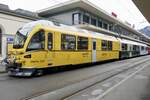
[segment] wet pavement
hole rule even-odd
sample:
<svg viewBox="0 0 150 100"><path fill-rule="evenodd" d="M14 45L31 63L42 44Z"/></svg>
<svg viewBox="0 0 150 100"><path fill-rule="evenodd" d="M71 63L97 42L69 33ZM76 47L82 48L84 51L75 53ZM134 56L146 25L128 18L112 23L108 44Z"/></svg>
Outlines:
<svg viewBox="0 0 150 100"><path fill-rule="evenodd" d="M0 73L5 73L6 72L5 67L5 65L1 64L0 65Z"/></svg>
<svg viewBox="0 0 150 100"><path fill-rule="evenodd" d="M135 68L119 74L115 76L100 83L98 83L88 88L73 95L65 99L66 100L150 100L150 63L148 62L147 62L141 66Z"/></svg>
<svg viewBox="0 0 150 100"><path fill-rule="evenodd" d="M150 66L147 67L143 69L143 70L139 72L135 75L130 78L122 84L109 93L106 97L105 95L102 100L150 100Z"/></svg>
<svg viewBox="0 0 150 100"><path fill-rule="evenodd" d="M58 73L54 73L40 77L30 78L20 78L10 77L6 74L8 73L0 74L0 100L22 100L22 99L30 96L39 94L45 91L52 91L69 86L75 83L78 83L84 80L89 79L95 76L97 76L108 71L113 70L118 70L118 68L122 67L126 67L136 62L136 63L143 60L149 59L150 56L145 56L141 57L118 61L106 63L106 64L97 65L89 67L82 68L68 71L66 71ZM107 87L112 85L108 83L103 86ZM97 90L97 91L92 94L96 94L97 92L101 92L101 90ZM61 92L61 96L62 95L66 93ZM50 100L54 100L52 99L47 99ZM82 87L84 86L82 85L81 85ZM41 100L43 100L42 98Z"/></svg>

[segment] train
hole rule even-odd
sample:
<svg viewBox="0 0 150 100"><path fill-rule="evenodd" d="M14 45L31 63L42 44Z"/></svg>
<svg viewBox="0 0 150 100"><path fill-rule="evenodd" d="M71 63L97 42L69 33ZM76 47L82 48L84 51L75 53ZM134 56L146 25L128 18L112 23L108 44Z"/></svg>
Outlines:
<svg viewBox="0 0 150 100"><path fill-rule="evenodd" d="M146 55L150 52L149 46L145 44L113 36L107 35L102 33L94 32L74 27L61 24L57 25L56 23L50 21L44 20L40 20L38 21L34 21L26 24L22 27L16 32L13 44L13 48L8 55L6 61L7 61L6 68L7 71L10 76L36 76L41 75L43 74L45 70L47 70L51 68L63 66L84 64L93 63L110 60L117 59L121 59L135 57L139 56Z"/></svg>

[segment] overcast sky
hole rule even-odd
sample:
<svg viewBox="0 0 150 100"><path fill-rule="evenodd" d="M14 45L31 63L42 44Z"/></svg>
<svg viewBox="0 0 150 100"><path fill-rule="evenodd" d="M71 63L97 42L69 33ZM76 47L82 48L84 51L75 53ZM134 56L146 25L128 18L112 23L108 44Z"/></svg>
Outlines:
<svg viewBox="0 0 150 100"><path fill-rule="evenodd" d="M141 13L137 8L132 1L133 0L88 0L98 6L106 11L111 14L111 12L115 12L117 14L118 18L122 20L122 21L126 21L133 25L134 24L135 24L135 28L137 29L142 28L150 24L148 24L148 23ZM1 3L8 5L9 5L10 9L15 9L20 8L32 11L36 11L41 9L46 8L50 6L52 6L58 3L61 3L69 0L0 0L0 4Z"/></svg>

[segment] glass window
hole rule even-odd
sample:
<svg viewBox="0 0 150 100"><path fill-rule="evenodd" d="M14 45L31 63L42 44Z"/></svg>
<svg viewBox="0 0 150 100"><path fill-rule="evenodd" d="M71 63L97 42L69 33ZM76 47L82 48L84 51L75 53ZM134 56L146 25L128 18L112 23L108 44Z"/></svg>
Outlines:
<svg viewBox="0 0 150 100"><path fill-rule="evenodd" d="M75 50L76 48L76 37L72 35L70 35L62 34L61 37L61 49L64 50Z"/></svg>
<svg viewBox="0 0 150 100"><path fill-rule="evenodd" d="M108 41L108 50L111 51L112 51L112 41Z"/></svg>
<svg viewBox="0 0 150 100"><path fill-rule="evenodd" d="M92 18L91 19L91 24L96 26L96 19Z"/></svg>
<svg viewBox="0 0 150 100"><path fill-rule="evenodd" d="M102 21L98 21L98 27L101 27L102 29Z"/></svg>
<svg viewBox="0 0 150 100"><path fill-rule="evenodd" d="M144 50L144 47L142 45L141 50Z"/></svg>
<svg viewBox="0 0 150 100"><path fill-rule="evenodd" d="M148 47L146 47L146 52L148 49Z"/></svg>
<svg viewBox="0 0 150 100"><path fill-rule="evenodd" d="M93 50L96 50L96 41L93 41Z"/></svg>
<svg viewBox="0 0 150 100"><path fill-rule="evenodd" d="M40 31L33 35L27 49L28 51L33 50L35 50L44 49L45 45L45 35L43 30Z"/></svg>
<svg viewBox="0 0 150 100"><path fill-rule="evenodd" d="M88 38L82 37L78 37L78 44L77 49L80 50L88 50Z"/></svg>
<svg viewBox="0 0 150 100"><path fill-rule="evenodd" d="M136 44L136 51L139 51L140 50L140 46L137 46Z"/></svg>
<svg viewBox="0 0 150 100"><path fill-rule="evenodd" d="M72 20L74 25L76 25L80 24L80 13L74 13L72 16Z"/></svg>
<svg viewBox="0 0 150 100"><path fill-rule="evenodd" d="M108 24L104 23L103 22L103 27L104 29L108 29Z"/></svg>
<svg viewBox="0 0 150 100"><path fill-rule="evenodd" d="M48 49L51 50L52 50L53 44L52 46L53 42L53 38L52 33L48 33Z"/></svg>
<svg viewBox="0 0 150 100"><path fill-rule="evenodd" d="M17 49L22 48L23 48L24 45L27 38L28 37L24 35L18 31L17 32L15 36L13 44L13 48Z"/></svg>
<svg viewBox="0 0 150 100"><path fill-rule="evenodd" d="M133 51L136 51L136 45L133 45Z"/></svg>
<svg viewBox="0 0 150 100"><path fill-rule="evenodd" d="M83 21L86 25L86 23L89 24L89 18L90 20L89 16L85 15L83 15Z"/></svg>
<svg viewBox="0 0 150 100"><path fill-rule="evenodd" d="M123 43L122 44L122 51L127 51L127 44Z"/></svg>
<svg viewBox="0 0 150 100"><path fill-rule="evenodd" d="M107 49L107 41L106 40L102 40L102 51L106 51Z"/></svg>
<svg viewBox="0 0 150 100"><path fill-rule="evenodd" d="M113 25L111 25L113 24L109 25L109 30L112 31L113 31Z"/></svg>

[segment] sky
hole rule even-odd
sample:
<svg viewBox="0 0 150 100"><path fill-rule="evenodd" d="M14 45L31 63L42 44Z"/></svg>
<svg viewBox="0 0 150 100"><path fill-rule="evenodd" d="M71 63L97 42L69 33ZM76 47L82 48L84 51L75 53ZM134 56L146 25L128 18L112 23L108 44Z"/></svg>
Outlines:
<svg viewBox="0 0 150 100"><path fill-rule="evenodd" d="M117 18L123 21L124 22L126 21L133 25L133 24L135 25L135 29L140 29L144 27L149 25L149 23L147 21L138 9L134 4L132 1L133 0L87 0L93 3L102 9L111 14L111 12L113 12L117 14ZM52 6L53 6L59 3L62 3L69 0L0 0L0 3L8 5L10 9L15 10L15 9L20 8L31 11L35 12L35 11L46 8Z"/></svg>

